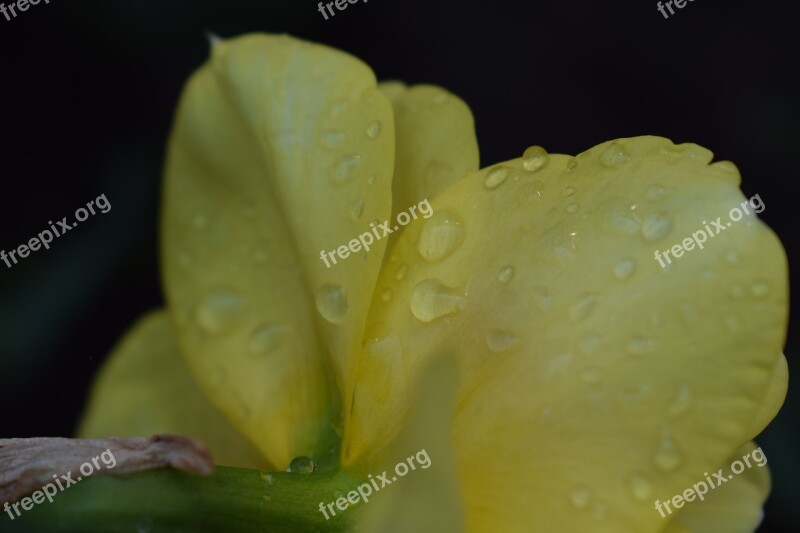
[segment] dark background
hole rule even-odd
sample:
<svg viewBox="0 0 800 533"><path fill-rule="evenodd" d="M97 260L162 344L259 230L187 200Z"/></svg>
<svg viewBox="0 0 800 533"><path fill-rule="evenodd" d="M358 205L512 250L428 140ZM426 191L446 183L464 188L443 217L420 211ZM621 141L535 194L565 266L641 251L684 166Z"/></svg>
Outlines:
<svg viewBox="0 0 800 533"><path fill-rule="evenodd" d="M653 0L633 2L578 0L556 2L381 0L355 4L326 22L312 0L260 1L53 0L31 7L9 23L0 15L0 249L12 249L102 193L113 206L108 214L96 216L10 269L0 262L0 436L65 436L73 431L94 373L120 335L144 312L162 304L157 263L157 214L165 142L181 86L208 55L206 29L226 38L250 31L284 32L339 47L365 60L380 78L439 84L461 96L475 113L482 165L519 156L528 145L539 144L554 152L575 154L610 138L655 134L708 146L718 159L732 159L742 172L744 195L759 194L767 207L760 216L781 237L791 262L796 263L798 251L794 198L786 184L797 185L800 132L798 65L798 4L696 0L665 21ZM797 484L800 478L799 392L793 387L777 420L758 438L769 459L774 482L762 531L796 531L800 525ZM786 352L796 381L797 313L792 315Z"/></svg>

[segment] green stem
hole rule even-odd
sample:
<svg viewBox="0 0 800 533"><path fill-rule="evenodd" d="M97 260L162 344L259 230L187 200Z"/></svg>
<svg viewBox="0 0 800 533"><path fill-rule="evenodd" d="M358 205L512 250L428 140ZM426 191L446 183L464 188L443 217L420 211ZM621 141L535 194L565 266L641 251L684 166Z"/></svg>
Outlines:
<svg viewBox="0 0 800 533"><path fill-rule="evenodd" d="M253 470L218 466L213 475L202 477L171 470L158 470L119 476L99 476L86 479L56 495L52 503L35 504L28 512L17 506L22 515L12 520L5 511L0 517L0 531L160 532L164 531L287 532L320 531L343 531L355 517L356 509L349 509L327 521L319 509L319 502L330 502L358 486L357 480L341 470L318 473L264 472Z"/></svg>

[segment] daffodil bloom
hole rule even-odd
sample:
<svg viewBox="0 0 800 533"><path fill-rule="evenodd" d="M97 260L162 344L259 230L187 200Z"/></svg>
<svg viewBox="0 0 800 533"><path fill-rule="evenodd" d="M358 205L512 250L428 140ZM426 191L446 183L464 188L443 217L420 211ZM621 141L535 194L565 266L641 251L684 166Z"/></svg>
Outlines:
<svg viewBox="0 0 800 533"><path fill-rule="evenodd" d="M294 530L358 526L374 531L567 532L745 531L756 528L769 487L768 468L750 468L705 496L663 517L653 508L755 448L751 441L775 415L785 396L788 372L782 350L787 320L787 267L780 241L753 213L696 251L662 268L653 253L690 236L703 221L715 220L743 201L737 168L702 147L650 136L610 140L572 158L533 146L519 158L480 169L472 113L458 97L438 87L379 83L367 65L341 51L280 35L248 35L213 43L210 60L191 77L181 97L169 143L161 218L162 270L167 306L141 319L122 340L98 378L80 433L88 437L184 433L203 440L220 464L282 473L297 456L320 464L318 472L262 474L239 482L231 469L220 469L219 486L232 482L236 497L292 507L285 516L251 516L259 524L291 524ZM331 501L400 458L425 448L433 463L327 523L316 508L320 501ZM318 256L348 240L428 198L435 214L413 222L331 269ZM274 480L301 479L304 489L292 502ZM243 526L240 518L227 517L231 531Z"/></svg>

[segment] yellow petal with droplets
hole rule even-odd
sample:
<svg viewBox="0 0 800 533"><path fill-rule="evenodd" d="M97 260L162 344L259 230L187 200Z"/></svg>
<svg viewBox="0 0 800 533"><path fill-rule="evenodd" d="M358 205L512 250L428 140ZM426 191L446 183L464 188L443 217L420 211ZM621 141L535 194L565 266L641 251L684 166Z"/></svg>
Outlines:
<svg viewBox="0 0 800 533"><path fill-rule="evenodd" d="M665 517L673 519L665 529L663 533L726 533L737 532L746 533L755 531L763 519L762 507L770 492L770 473L761 450L756 452L756 459L762 459L756 462L750 455L758 447L752 442L738 449L721 467L724 469L724 477L734 476L723 484L709 491L702 501L695 496L689 496L694 501L684 503L682 508ZM744 466L742 473L735 475L731 473L731 464L735 461L740 461ZM751 466L747 467L742 460L742 456L748 456ZM700 476L695 482L707 482L704 477ZM711 473L712 481L716 478ZM737 471L741 468L738 464Z"/></svg>
<svg viewBox="0 0 800 533"><path fill-rule="evenodd" d="M161 310L146 314L128 331L102 367L94 383L88 405L77 433L80 438L98 438L114 436L147 436L166 433L189 435L201 440L212 453L215 464L260 469L269 467L262 455L229 424L225 417L213 407L199 390L180 354L167 311Z"/></svg>
<svg viewBox="0 0 800 533"><path fill-rule="evenodd" d="M676 494L753 436L753 420L763 404L784 339L787 316L786 256L774 234L751 213L727 228L724 221L731 209L743 203L738 174L732 164L709 164L712 153L694 144L676 146L661 137L640 137L604 143L576 157L550 154L545 164L525 164L519 158L465 177L431 201L437 215L421 225L406 228L378 282L376 296L390 289L392 298L374 298L343 455L346 465L362 460L394 438L409 403L408 383L427 359L445 345L458 354L460 382L453 434L470 531L583 531L656 530L662 519L653 510L653 494ZM725 229L663 269L654 257L655 251L668 249L719 216Z"/></svg>
<svg viewBox="0 0 800 533"><path fill-rule="evenodd" d="M331 398L324 345L332 355L333 369L342 390L346 390L348 356L360 344L367 308L382 259L384 241L376 241L368 254L356 254L327 269L319 251L335 249L368 230L370 220L388 218L394 142L391 104L377 88L373 73L360 61L342 52L284 36L250 35L215 43L211 59L191 77L182 96L169 144L162 225L163 278L171 312L175 314L179 341L196 378L211 400L272 462L282 468L296 455L312 455L326 424Z"/></svg>

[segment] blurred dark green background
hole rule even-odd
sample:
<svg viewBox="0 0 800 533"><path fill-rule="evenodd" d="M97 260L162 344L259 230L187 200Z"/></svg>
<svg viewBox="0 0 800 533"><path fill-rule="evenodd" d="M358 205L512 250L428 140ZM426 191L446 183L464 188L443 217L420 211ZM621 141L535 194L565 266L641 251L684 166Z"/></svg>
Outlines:
<svg viewBox="0 0 800 533"><path fill-rule="evenodd" d="M356 3L326 22L312 0L256 1L53 0L34 6L9 23L0 15L0 167L1 179L0 248L10 250L99 195L105 193L113 208L56 240L49 251L37 251L10 270L0 262L0 437L69 435L74 428L95 370L124 330L145 311L162 304L157 265L157 211L165 141L181 85L207 57L206 29L225 37L252 31L285 32L351 51L372 66L379 77L440 84L464 97L475 114L483 164L518 156L530 144L541 144L552 152L577 153L613 137L653 134L701 144L740 167L745 195L759 194L767 207L760 216L780 235L792 263L797 263L798 246L795 198L791 191L797 181L800 134L800 83L797 78L800 8L797 3L699 1L690 3L667 21L657 12L655 1L623 2L587 0L562 2L377 0ZM776 420L759 439L769 461L775 482L761 531L797 531L800 527L797 484L800 478L799 392L795 386ZM797 313L793 314L786 351L793 377L797 378Z"/></svg>

